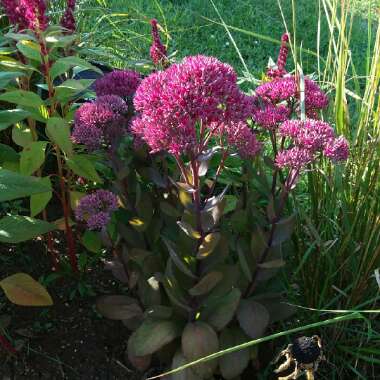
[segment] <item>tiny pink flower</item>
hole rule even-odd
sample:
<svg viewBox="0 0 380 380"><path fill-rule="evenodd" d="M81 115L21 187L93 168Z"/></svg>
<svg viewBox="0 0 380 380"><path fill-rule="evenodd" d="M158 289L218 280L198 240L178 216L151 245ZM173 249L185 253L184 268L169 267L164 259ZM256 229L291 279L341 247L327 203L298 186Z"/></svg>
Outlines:
<svg viewBox="0 0 380 380"><path fill-rule="evenodd" d="M276 166L281 169L285 168L289 168L293 170L298 171L313 161L313 156L309 150L304 148L296 147L292 147L292 148L285 150L280 151L277 155L275 161Z"/></svg>
<svg viewBox="0 0 380 380"><path fill-rule="evenodd" d="M330 140L326 145L323 152L325 156L335 162L344 161L348 160L349 154L349 144L347 140L342 136L339 137L334 139Z"/></svg>
<svg viewBox="0 0 380 380"><path fill-rule="evenodd" d="M152 61L156 66L162 64L160 65L165 65L167 62L167 52L166 48L162 43L159 35L158 28L158 23L156 19L152 19L151 22L151 28L152 40L152 45L150 49L150 54Z"/></svg>
<svg viewBox="0 0 380 380"><path fill-rule="evenodd" d="M116 95L124 99L133 97L141 81L141 77L139 73L135 71L129 70L116 70L106 74L100 78L95 81L95 91L97 96L110 95Z"/></svg>

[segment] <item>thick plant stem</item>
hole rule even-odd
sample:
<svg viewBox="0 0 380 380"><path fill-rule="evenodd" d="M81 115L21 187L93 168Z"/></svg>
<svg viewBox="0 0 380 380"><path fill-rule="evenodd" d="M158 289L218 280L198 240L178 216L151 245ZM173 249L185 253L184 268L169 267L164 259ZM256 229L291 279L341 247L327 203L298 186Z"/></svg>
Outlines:
<svg viewBox="0 0 380 380"><path fill-rule="evenodd" d="M69 209L68 200L66 194L66 186L63 171L60 151L58 147L56 147L56 151L58 170L59 177L60 181L61 193L61 199L63 210L66 236L68 248L68 253L72 270L75 274L79 272L76 254L76 250L74 238L72 230L69 221Z"/></svg>
<svg viewBox="0 0 380 380"><path fill-rule="evenodd" d="M277 224L280 219L287 200L291 189L298 177L299 171L296 170L289 173L286 183L282 192L279 206L275 216L271 221L271 227L268 238L267 242L266 247L261 255L257 264L261 264L265 262L272 246L276 230ZM259 272L259 268L258 265L253 274L252 280L245 292L244 295L245 298L251 296L255 289Z"/></svg>
<svg viewBox="0 0 380 380"><path fill-rule="evenodd" d="M18 354L17 353L17 352L13 346L10 343L4 335L0 335L0 345L8 352L14 355Z"/></svg>

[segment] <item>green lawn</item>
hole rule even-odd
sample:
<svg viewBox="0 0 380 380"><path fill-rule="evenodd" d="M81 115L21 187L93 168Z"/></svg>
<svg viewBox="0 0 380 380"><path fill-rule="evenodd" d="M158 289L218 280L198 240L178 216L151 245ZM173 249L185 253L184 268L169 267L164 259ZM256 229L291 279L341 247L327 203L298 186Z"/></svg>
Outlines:
<svg viewBox="0 0 380 380"><path fill-rule="evenodd" d="M80 28L90 42L94 52L107 53L99 59L121 67L130 66L134 60L148 58L150 39L149 19L155 16L168 32L165 38L171 53L176 51L179 58L187 55L201 53L215 56L234 65L239 72L243 72L243 65L223 26L217 24L220 20L210 0L82 0L81 7ZM278 46L269 39L279 40L284 30L284 20L292 31L293 20L292 0L281 0L284 19L283 18L277 0L213 0L226 23L241 30L231 29L232 35L248 68L256 75L260 75L267 63L270 55L276 58ZM328 44L329 29L325 20L323 7L319 9L319 0L294 0L297 43L301 47L317 52L318 21L321 13L320 30L320 53L324 57ZM353 25L353 47L352 56L359 69L364 62L362 58L367 48L367 23L365 10L369 0L357 0L355 21ZM302 60L306 72L316 71L316 57L303 52ZM373 4L380 0L372 0Z"/></svg>

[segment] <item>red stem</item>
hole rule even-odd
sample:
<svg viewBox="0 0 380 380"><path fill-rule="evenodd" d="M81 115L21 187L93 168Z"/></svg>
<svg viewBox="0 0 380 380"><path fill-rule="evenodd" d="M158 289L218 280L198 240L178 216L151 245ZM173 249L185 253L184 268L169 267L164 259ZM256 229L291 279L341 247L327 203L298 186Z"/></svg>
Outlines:
<svg viewBox="0 0 380 380"><path fill-rule="evenodd" d="M7 339L6 337L0 334L0 343L6 351L14 355L18 354L17 353L17 351L15 349Z"/></svg>

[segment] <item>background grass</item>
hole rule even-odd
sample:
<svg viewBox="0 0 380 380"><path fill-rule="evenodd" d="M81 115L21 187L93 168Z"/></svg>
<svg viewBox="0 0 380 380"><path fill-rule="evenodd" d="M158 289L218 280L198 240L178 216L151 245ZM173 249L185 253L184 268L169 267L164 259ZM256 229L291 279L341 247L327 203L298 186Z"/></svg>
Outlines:
<svg viewBox="0 0 380 380"><path fill-rule="evenodd" d="M220 21L210 1L206 0L82 0L79 8L81 11L79 27L90 46L91 54L95 57L96 52L102 54L97 58L118 67L126 67L131 65L133 60L149 57L150 35L149 19L156 17L167 33L164 38L171 52L177 51L178 58L188 55L199 54L213 55L231 64L241 73L243 67L234 47L223 27L214 23ZM279 41L284 29L284 18L287 24L292 25L292 0L280 0L284 15L283 20L277 0L214 0L226 24L245 31L232 30L232 34L243 58L254 75L260 76L268 61L269 56L276 58L278 47L275 42ZM319 0L295 0L297 35L297 43L306 49L317 52L317 38L319 6ZM352 31L352 59L359 68L364 67L363 57L367 47L362 41L367 32L367 11L369 3L373 3L373 8L378 0L356 0L354 4L355 18ZM321 18L320 28L321 32L320 54L325 57L328 47L329 33L326 18ZM316 70L316 58L305 53L302 57L305 72L312 72ZM253 33L258 35L247 35Z"/></svg>

